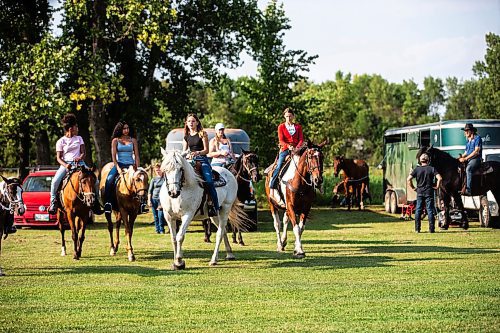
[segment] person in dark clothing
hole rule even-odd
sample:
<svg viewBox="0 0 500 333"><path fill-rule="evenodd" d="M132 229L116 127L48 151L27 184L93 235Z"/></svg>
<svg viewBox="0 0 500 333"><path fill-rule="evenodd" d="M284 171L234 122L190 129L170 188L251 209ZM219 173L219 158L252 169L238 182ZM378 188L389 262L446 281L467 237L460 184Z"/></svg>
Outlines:
<svg viewBox="0 0 500 333"><path fill-rule="evenodd" d="M153 167L156 175L152 180L149 187L148 194L148 203L152 208L156 233L161 234L165 233L164 227L166 223L163 212L160 202L159 197L159 193L164 181L163 173L160 168L160 164L158 163Z"/></svg>
<svg viewBox="0 0 500 333"><path fill-rule="evenodd" d="M421 227L421 218L423 211L423 202L425 201L429 222L429 233L435 233L435 213L434 190L438 189L442 181L441 175L432 166L428 165L429 161L429 156L425 153L420 156L420 165L413 169L407 179L408 186L414 190L415 190L415 186L413 184L413 178L417 179L417 185L416 189L417 193L417 202L415 214L415 231L419 234ZM437 180L436 186L434 186L434 178L438 179Z"/></svg>

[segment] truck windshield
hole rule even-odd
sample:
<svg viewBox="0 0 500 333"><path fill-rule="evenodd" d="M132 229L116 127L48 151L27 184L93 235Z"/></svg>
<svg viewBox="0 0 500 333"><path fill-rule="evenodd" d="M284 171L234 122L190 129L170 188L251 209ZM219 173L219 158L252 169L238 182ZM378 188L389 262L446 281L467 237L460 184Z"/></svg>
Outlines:
<svg viewBox="0 0 500 333"><path fill-rule="evenodd" d="M486 161L495 161L500 162L500 154L488 154L490 155L486 155Z"/></svg>

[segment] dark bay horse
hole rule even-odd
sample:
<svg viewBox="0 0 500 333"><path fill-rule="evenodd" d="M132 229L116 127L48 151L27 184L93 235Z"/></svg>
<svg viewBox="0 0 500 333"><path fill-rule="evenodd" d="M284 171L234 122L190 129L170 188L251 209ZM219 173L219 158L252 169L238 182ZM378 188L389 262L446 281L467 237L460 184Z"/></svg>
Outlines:
<svg viewBox="0 0 500 333"><path fill-rule="evenodd" d="M230 166L229 169L236 179L238 184L238 188L237 197L239 202L243 203L247 201L255 200L252 186L252 182L255 183L261 179L259 172L259 163L258 156L255 152L242 150L242 154L236 159L235 163ZM232 230L232 241L241 245L245 245L242 237L241 230L234 225L228 223L228 225ZM203 223L205 234L205 241L210 241L210 236L211 232L210 227L210 220L204 220Z"/></svg>
<svg viewBox="0 0 500 333"><path fill-rule="evenodd" d="M94 189L97 179L93 169L83 166L79 166L69 171L69 178L62 188L60 193L61 199L61 207L58 208L57 215L58 225L61 235L61 257L66 255L64 216L68 222L72 234L72 238L74 245L74 252L73 259L78 260L81 256L83 243L85 238L86 227L91 217L91 209L94 203L95 198Z"/></svg>
<svg viewBox="0 0 500 333"><path fill-rule="evenodd" d="M453 198L455 203L462 212L461 228L468 229L468 220L465 212L460 193L462 186L461 178L459 172L460 162L449 154L431 146L432 147L422 147L417 154L417 161L421 154L425 152L429 155L430 163L443 178L439 191L440 207L445 212L445 223L439 226L443 229L447 229L451 221L450 214L450 206L451 198ZM490 190L498 203L500 200L500 162L494 161L483 162L479 169L473 174L471 193L473 196L484 195Z"/></svg>
<svg viewBox="0 0 500 333"><path fill-rule="evenodd" d="M135 256L132 245L132 239L134 224L139 212L141 203L145 202L148 190L148 175L146 169L140 168L128 167L123 173L119 175L115 191L117 205L112 208L115 215L115 221L116 227L115 240L113 237L113 223L111 218L111 214L105 213L107 221L110 238L110 255L114 256L118 250L119 244L119 234L122 221L125 228L125 235L127 239L128 261L135 261ZM101 179L105 180L113 165L112 161L104 166L101 172ZM100 182L101 194L104 194L105 181Z"/></svg>
<svg viewBox="0 0 500 333"><path fill-rule="evenodd" d="M288 221L291 220L295 238L294 257L299 258L305 257L305 253L302 247L301 237L305 227L305 223L310 211L315 195L315 190L321 188L323 180L323 155L321 149L328 142L326 140L317 146L309 141L306 145L295 150L292 154L290 165L284 174L280 182L278 189L270 189L269 184L273 172L268 173L266 179L266 192L274 221L274 225L277 237L277 251L284 251L287 243L287 229ZM280 231L281 223L279 215L279 209L284 209L285 213L283 217L283 231L280 238ZM279 192L285 195L283 200Z"/></svg>
<svg viewBox="0 0 500 333"><path fill-rule="evenodd" d="M2 239L7 238L8 234L4 233L6 229L13 225L14 219L14 214L23 215L25 211L25 206L22 197L22 190L19 178L6 178L0 175L0 176L3 181L0 182L0 255L1 253L1 247ZM4 275L1 266L0 268L0 276Z"/></svg>
<svg viewBox="0 0 500 333"><path fill-rule="evenodd" d="M364 160L352 159L348 159L343 156L336 156L334 159L334 176L337 177L341 169L344 173L344 190L348 207L350 211L352 200L351 196L354 195L354 200L360 209L364 209L364 200L366 197L371 199L369 192L369 166ZM352 191L348 190L352 185Z"/></svg>

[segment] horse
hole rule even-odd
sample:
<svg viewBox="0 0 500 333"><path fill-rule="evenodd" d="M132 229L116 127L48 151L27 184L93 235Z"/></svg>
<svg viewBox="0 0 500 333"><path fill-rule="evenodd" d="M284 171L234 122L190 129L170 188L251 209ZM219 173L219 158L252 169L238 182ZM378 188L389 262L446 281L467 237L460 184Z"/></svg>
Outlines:
<svg viewBox="0 0 500 333"><path fill-rule="evenodd" d="M451 222L450 213L450 203L452 198L460 211L462 212L461 227L466 230L469 225L461 197L459 192L463 189L459 171L460 167L460 162L449 154L432 146L428 147L425 146L420 148L417 154L417 161L422 153L427 153L430 159L430 163L443 178L439 191L440 205L440 209L444 211L444 221L439 221L440 228L446 230ZM482 163L481 167L473 174L471 190L471 196L485 195L490 190L498 203L500 200L500 166L500 162L494 161L488 161Z"/></svg>
<svg viewBox="0 0 500 333"><path fill-rule="evenodd" d="M163 157L161 168L164 173L165 181L160 190L160 200L170 231L174 257L173 270L180 270L185 269L185 264L182 247L187 229L193 219L202 220L208 218L208 211L204 195L203 180L196 173L189 161L185 159L181 152L177 150L167 151L162 148L161 152ZM238 187L236 179L230 171L221 167L213 167L226 182L225 186L216 187L219 203L221 208L217 216L210 217L212 223L216 224L218 228L216 236L215 248L209 264L213 266L218 264L218 253L221 242L224 238L227 260L234 260L235 258L226 235L226 226L229 220L232 225L244 229L249 222L244 211L239 205L237 198L237 191ZM179 218L182 222L178 233L176 222Z"/></svg>
<svg viewBox="0 0 500 333"><path fill-rule="evenodd" d="M8 235L7 233L3 234L5 229L13 225L14 219L14 214L23 215L26 209L23 201L22 194L23 191L18 178L6 178L1 175L0 176L3 181L0 182L0 255L1 253L1 247L2 239L6 239ZM1 267L0 266L0 277L5 275Z"/></svg>
<svg viewBox="0 0 500 333"><path fill-rule="evenodd" d="M148 175L146 170L142 167L136 168L132 166L123 171L118 177L115 190L116 204L113 204L113 209L116 227L115 240L113 237L114 226L110 212L105 214L108 230L110 237L110 255L115 256L118 250L120 241L119 236L121 223L123 222L125 229L125 235L127 239L127 252L129 261L135 261L135 255L133 250L132 239L134 224L139 212L141 204L145 202L147 198L148 186ZM114 164L110 162L105 165L101 171L101 180L105 180ZM101 181L100 186L101 196L105 195L104 192L105 181Z"/></svg>
<svg viewBox="0 0 500 333"><path fill-rule="evenodd" d="M315 190L322 187L323 177L323 160L322 147L327 144L327 140L318 145L309 142L305 145L294 150L291 157L291 161L288 167L280 181L278 189L271 189L269 185L272 175L272 171L267 174L265 187L277 237L277 251L280 252L284 251L287 243L287 228L289 219L292 223L292 226L295 237L295 246L293 254L294 258L305 258L305 253L302 247L301 237L305 227L306 220L309 214L312 204L314 198ZM283 231L280 238L280 232L281 222L279 216L279 209L284 209L285 213L283 216ZM279 192L285 195L284 200ZM297 223L297 214L299 217L299 223Z"/></svg>
<svg viewBox="0 0 500 333"><path fill-rule="evenodd" d="M234 164L233 164L228 168L237 180L238 186L238 190L237 195L238 201L243 202L255 200L253 189L251 184L258 182L261 178L259 171L259 163L257 154L255 152L242 150L242 154L239 155ZM242 236L241 230L229 224L232 230L232 242L236 244L245 245ZM205 234L205 241L210 243L210 235L211 233L209 220L204 220L203 223Z"/></svg>
<svg viewBox="0 0 500 333"><path fill-rule="evenodd" d="M354 197L359 209L364 209L364 202L365 196L371 198L368 188L369 188L369 166L364 160L350 159L344 158L344 156L336 156L334 159L334 176L338 177L340 170L344 170L344 190L349 211L352 204L351 193L354 193L355 197ZM349 191L349 186L353 186L353 191Z"/></svg>
<svg viewBox="0 0 500 333"><path fill-rule="evenodd" d="M65 221L67 220L72 234L72 238L74 246L74 250L73 259L79 260L82 253L82 248L85 237L86 227L91 218L91 209L94 203L95 198L94 189L97 178L94 172L96 168L88 168L85 166L77 166L70 170L67 181L63 185L63 187L60 192L60 199L61 205L58 209L56 214L62 242L61 247L61 256L66 256L65 231Z"/></svg>

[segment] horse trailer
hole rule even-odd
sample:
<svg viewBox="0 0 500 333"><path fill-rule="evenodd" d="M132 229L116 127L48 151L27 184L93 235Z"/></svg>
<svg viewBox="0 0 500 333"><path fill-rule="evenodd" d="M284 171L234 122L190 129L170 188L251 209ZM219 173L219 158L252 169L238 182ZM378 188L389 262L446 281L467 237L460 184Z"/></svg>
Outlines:
<svg viewBox="0 0 500 333"><path fill-rule="evenodd" d="M234 154L237 156L242 153L243 150L250 151L250 139L248 135L244 130L240 129L225 128L224 132L231 142ZM182 150L183 146L182 146L184 134L184 128L177 128L170 131L166 139L166 150L174 150L172 149ZM251 226L249 231L257 231L257 203L255 199L241 203L242 207L245 211L247 215L255 224ZM207 133L209 141L215 136L215 130L210 128L210 129L204 128Z"/></svg>
<svg viewBox="0 0 500 333"><path fill-rule="evenodd" d="M462 130L466 123L472 123L483 140L483 146L482 157L483 161L500 161L500 120L483 120L471 119L469 120L454 120L390 129L384 133L384 158L381 164L383 171L384 203L386 212L395 213L400 208L405 207L416 200L417 195L415 191L408 187L406 180L410 172L417 164L416 156L419 149L425 146L432 146L444 151L455 157L465 151L466 140ZM465 209L479 212L480 219L489 218L499 219L499 204L489 190L485 199L478 196L471 197L461 196ZM440 201L436 200L436 205Z"/></svg>

